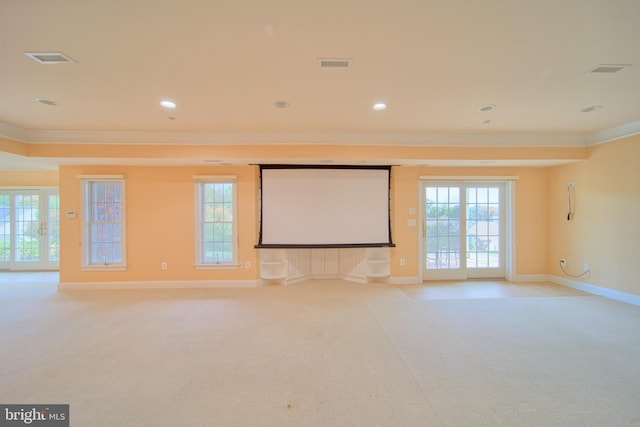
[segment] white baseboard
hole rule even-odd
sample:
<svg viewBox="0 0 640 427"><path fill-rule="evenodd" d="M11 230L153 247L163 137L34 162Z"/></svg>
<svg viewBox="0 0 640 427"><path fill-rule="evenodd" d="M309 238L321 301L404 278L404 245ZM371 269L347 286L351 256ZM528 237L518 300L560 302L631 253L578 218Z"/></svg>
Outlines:
<svg viewBox="0 0 640 427"><path fill-rule="evenodd" d="M549 280L554 283L592 294L597 295L631 304L640 306L640 295L634 295L582 282L572 280L557 276L550 275Z"/></svg>
<svg viewBox="0 0 640 427"><path fill-rule="evenodd" d="M195 289L218 288L243 288L256 287L261 284L258 280L208 280L204 281L128 281L106 282L60 282L58 285L58 290L111 290L134 289Z"/></svg>
<svg viewBox="0 0 640 427"><path fill-rule="evenodd" d="M340 279L354 283L357 283L364 284L368 283L367 278L358 276L342 275L341 274Z"/></svg>
<svg viewBox="0 0 640 427"><path fill-rule="evenodd" d="M396 285L412 285L421 284L423 283L420 277L416 276L405 276L403 277L391 277L387 280L387 284L388 283Z"/></svg>
<svg viewBox="0 0 640 427"><path fill-rule="evenodd" d="M286 279L286 285L290 285L299 283L303 282L309 278L305 277L298 277L296 278L290 279Z"/></svg>
<svg viewBox="0 0 640 427"><path fill-rule="evenodd" d="M340 279L344 278L341 275L337 274L311 274L306 276L306 278L313 280L329 280Z"/></svg>
<svg viewBox="0 0 640 427"><path fill-rule="evenodd" d="M519 274L512 276L511 281L516 282L539 282L550 281L549 275L543 274L529 274L527 275L523 274L517 275Z"/></svg>
<svg viewBox="0 0 640 427"><path fill-rule="evenodd" d="M406 277L391 277L387 282L396 285L409 285L422 284L423 282L420 277L416 276L410 276ZM541 274L537 275L514 275L511 281L516 282L541 282L550 280L548 275Z"/></svg>

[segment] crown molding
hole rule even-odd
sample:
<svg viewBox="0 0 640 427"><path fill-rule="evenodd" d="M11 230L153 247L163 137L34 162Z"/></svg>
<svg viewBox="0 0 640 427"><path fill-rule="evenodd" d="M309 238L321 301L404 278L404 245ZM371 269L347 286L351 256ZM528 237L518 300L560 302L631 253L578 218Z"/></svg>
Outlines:
<svg viewBox="0 0 640 427"><path fill-rule="evenodd" d="M640 134L640 120L627 123L610 128L597 132L588 135L587 145L596 145L631 136Z"/></svg>
<svg viewBox="0 0 640 427"><path fill-rule="evenodd" d="M0 137L4 137L4 138L18 141L23 142L30 142L29 131L25 129L8 124L0 122Z"/></svg>
<svg viewBox="0 0 640 427"><path fill-rule="evenodd" d="M585 135L562 135L534 134L530 135L518 134L427 134L405 133L364 133L342 132L184 132L104 131L54 131L32 130L27 132L22 142L44 144L84 144L167 145L324 145L420 146L499 147L530 146L534 147L555 146L585 146L586 140Z"/></svg>
<svg viewBox="0 0 640 427"><path fill-rule="evenodd" d="M0 136L21 142L39 144L108 144L131 145L245 145L353 145L384 146L415 146L488 147L547 147L570 146L577 147L594 145L634 135L640 134L640 120L589 134L431 134L409 133L367 133L345 132L162 132L152 131L96 131L34 130L26 129L0 122Z"/></svg>

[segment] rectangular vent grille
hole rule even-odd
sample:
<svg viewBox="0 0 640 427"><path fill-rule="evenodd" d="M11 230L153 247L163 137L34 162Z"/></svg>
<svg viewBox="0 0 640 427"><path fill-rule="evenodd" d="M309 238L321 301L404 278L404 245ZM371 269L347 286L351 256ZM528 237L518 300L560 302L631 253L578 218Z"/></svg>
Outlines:
<svg viewBox="0 0 640 427"><path fill-rule="evenodd" d="M587 70L588 73L615 73L620 71L625 68L631 67L631 64L600 64Z"/></svg>
<svg viewBox="0 0 640 427"><path fill-rule="evenodd" d="M352 63L352 59L336 58L318 58L318 64L320 68L339 69L347 69L351 68Z"/></svg>
<svg viewBox="0 0 640 427"><path fill-rule="evenodd" d="M40 63L45 64L49 64L64 63L73 62L73 60L65 55L61 53L57 52L46 52L34 53L26 52L25 54Z"/></svg>

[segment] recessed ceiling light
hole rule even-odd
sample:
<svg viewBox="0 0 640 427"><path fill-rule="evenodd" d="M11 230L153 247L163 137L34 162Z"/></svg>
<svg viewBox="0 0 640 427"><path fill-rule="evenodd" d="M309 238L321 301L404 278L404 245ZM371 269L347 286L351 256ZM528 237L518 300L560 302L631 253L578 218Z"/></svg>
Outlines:
<svg viewBox="0 0 640 427"><path fill-rule="evenodd" d="M274 104L275 107L277 108L284 109L289 107L290 105L288 102L284 101L276 101Z"/></svg>
<svg viewBox="0 0 640 427"><path fill-rule="evenodd" d="M160 105L165 108L171 109L175 109L177 105L176 104L175 102L167 100L164 100L160 102Z"/></svg>
<svg viewBox="0 0 640 427"><path fill-rule="evenodd" d="M604 107L601 105L594 105L585 108L581 110L581 112L586 113L596 111L601 109Z"/></svg>
<svg viewBox="0 0 640 427"><path fill-rule="evenodd" d="M496 109L496 105L492 104L487 104L489 105L484 105L479 108L480 113L481 112L485 112L492 111Z"/></svg>
<svg viewBox="0 0 640 427"><path fill-rule="evenodd" d="M483 123L486 124L490 124L491 122L491 120L484 120Z"/></svg>
<svg viewBox="0 0 640 427"><path fill-rule="evenodd" d="M50 106L57 106L60 105L56 102L48 99L42 98L38 98L35 100L39 103Z"/></svg>
<svg viewBox="0 0 640 427"><path fill-rule="evenodd" d="M385 110L387 108L387 104L385 103L379 102L381 103L377 103L373 104L372 108L377 111Z"/></svg>

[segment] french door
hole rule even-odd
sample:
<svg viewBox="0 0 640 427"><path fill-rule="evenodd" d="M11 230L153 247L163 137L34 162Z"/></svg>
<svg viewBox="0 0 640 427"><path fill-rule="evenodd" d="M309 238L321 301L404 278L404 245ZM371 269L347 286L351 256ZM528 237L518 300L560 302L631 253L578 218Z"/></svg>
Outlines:
<svg viewBox="0 0 640 427"><path fill-rule="evenodd" d="M60 214L58 190L48 189L46 190L0 190L0 269L9 270L55 270L59 268L60 245L59 240L59 222Z"/></svg>
<svg viewBox="0 0 640 427"><path fill-rule="evenodd" d="M424 280L438 279L443 280L454 280L485 277L500 278L505 277L505 234L506 230L505 211L505 184L501 182L457 182L425 181L422 186L423 212L423 242L424 247L423 276Z"/></svg>

